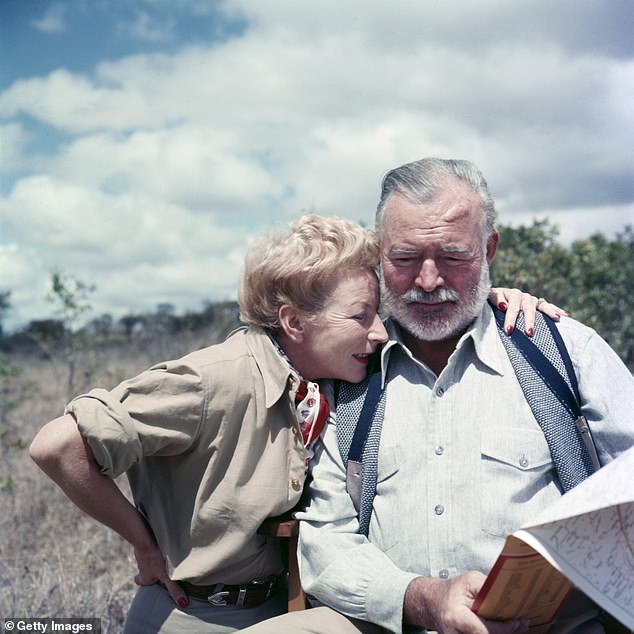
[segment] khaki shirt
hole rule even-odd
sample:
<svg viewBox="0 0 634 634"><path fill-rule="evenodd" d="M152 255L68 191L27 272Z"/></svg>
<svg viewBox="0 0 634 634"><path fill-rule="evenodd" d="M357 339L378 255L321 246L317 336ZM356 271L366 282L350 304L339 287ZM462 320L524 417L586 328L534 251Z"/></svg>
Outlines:
<svg viewBox="0 0 634 634"><path fill-rule="evenodd" d="M298 503L303 488L305 469L303 444L293 403L298 381L265 333L258 329L242 328L231 335L225 342L158 365L108 391L97 388L72 400L66 409L76 416L80 432L85 436L104 474L114 478L126 471L138 510L147 518L166 560L171 578L197 584L244 583L283 570L277 544L256 533L264 519L289 511Z"/></svg>

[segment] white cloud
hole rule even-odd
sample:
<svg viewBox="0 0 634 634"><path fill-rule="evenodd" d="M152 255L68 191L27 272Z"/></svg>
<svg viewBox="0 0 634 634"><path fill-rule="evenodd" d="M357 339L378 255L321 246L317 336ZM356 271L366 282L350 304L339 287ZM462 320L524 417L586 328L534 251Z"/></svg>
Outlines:
<svg viewBox="0 0 634 634"><path fill-rule="evenodd" d="M108 195L98 191L41 175L22 179L0 204L5 231L12 241L0 247L0 264L3 271L3 287L14 289L11 298L12 305L46 314L46 305L43 301L48 278L53 270L61 269L87 283L95 283L99 291L94 300L99 312L114 312L120 316L123 311L143 308L151 311L159 302L176 302L179 306L198 307L206 299L235 297L234 290L245 247L245 235L217 223L214 214L196 214L187 209L139 194Z"/></svg>
<svg viewBox="0 0 634 634"><path fill-rule="evenodd" d="M256 213L262 210L262 199L279 195L282 186L258 162L255 152L242 149L241 139L231 132L204 126L184 125L162 130L139 131L129 135L103 134L86 135L67 145L48 165L49 173L101 190L118 192L131 191L143 192L160 200L170 201L194 210L208 210L218 213Z"/></svg>
<svg viewBox="0 0 634 634"><path fill-rule="evenodd" d="M45 13L41 18L32 21L32 26L37 29L45 33L61 33L66 30L65 21L66 7L61 4L52 4L47 9Z"/></svg>
<svg viewBox="0 0 634 634"><path fill-rule="evenodd" d="M23 168L26 162L24 155L25 147L32 137L18 122L0 125L0 146L2 150L0 153L0 173L13 173Z"/></svg>
<svg viewBox="0 0 634 634"><path fill-rule="evenodd" d="M118 32L133 38L152 43L163 42L168 42L172 40L174 36L174 23L172 19L158 18L145 11L137 10L134 14L134 20L127 22L121 21L117 28Z"/></svg>
<svg viewBox="0 0 634 634"><path fill-rule="evenodd" d="M84 263L96 268L105 261L120 268L139 261L150 264L167 263L184 258L182 250L186 242L190 254L230 247L236 243L216 222L213 214L197 215L188 209L136 192L112 195L90 188L42 175L21 179L0 206L5 222L5 231L15 243L39 245L44 248L40 259L46 259L50 267L61 261L76 264Z"/></svg>

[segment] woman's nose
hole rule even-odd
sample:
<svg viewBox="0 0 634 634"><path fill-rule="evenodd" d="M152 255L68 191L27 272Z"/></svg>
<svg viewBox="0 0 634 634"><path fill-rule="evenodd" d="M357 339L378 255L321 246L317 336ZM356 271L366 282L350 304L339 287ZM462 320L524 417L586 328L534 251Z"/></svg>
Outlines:
<svg viewBox="0 0 634 634"><path fill-rule="evenodd" d="M369 338L378 343L385 343L388 339L388 334L378 314L376 314L371 328L369 334Z"/></svg>

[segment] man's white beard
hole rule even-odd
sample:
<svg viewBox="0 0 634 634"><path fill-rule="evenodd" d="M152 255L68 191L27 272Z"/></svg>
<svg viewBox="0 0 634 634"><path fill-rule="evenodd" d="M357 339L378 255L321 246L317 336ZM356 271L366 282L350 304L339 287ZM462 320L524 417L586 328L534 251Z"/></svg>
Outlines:
<svg viewBox="0 0 634 634"><path fill-rule="evenodd" d="M407 331L419 340L426 341L442 341L463 333L479 314L488 297L491 287L488 262L484 261L482 265L478 284L462 299L454 289L445 287L429 292L414 288L398 297L392 293L381 278L382 290L385 302L393 318ZM413 302L425 302L436 303L440 301L454 302L455 306L449 315L438 315L431 309L427 315L422 315L418 312L410 312L409 305Z"/></svg>

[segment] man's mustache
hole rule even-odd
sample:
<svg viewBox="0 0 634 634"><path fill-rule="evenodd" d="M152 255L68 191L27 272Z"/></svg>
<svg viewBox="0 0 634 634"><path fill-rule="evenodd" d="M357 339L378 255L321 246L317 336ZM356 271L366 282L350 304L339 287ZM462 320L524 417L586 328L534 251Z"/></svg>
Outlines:
<svg viewBox="0 0 634 634"><path fill-rule="evenodd" d="M459 295L455 290L448 288L439 288L429 292L415 288L409 290L400 297L406 303L427 303L432 304L442 302L452 302L457 303L459 300Z"/></svg>

